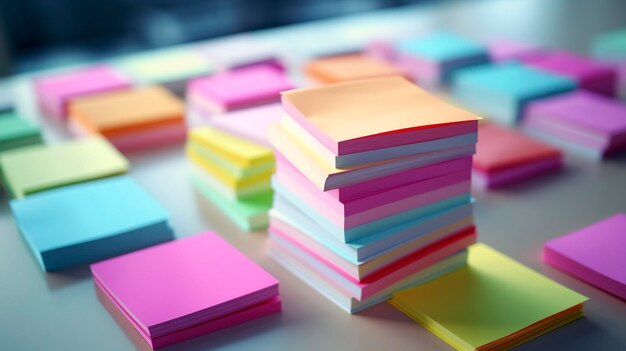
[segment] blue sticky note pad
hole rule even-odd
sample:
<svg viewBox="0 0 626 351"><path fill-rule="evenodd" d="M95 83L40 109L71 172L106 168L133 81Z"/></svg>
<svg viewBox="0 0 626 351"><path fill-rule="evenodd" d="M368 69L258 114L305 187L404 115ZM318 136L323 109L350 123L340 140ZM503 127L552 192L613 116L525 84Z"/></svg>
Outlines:
<svg viewBox="0 0 626 351"><path fill-rule="evenodd" d="M534 100L568 92L576 88L576 82L568 78L531 68L516 62L511 62L503 64L481 66L464 69L455 76L453 83L453 95L455 99L468 108L479 114L505 124L513 125L519 121L523 115L524 108L527 103Z"/></svg>
<svg viewBox="0 0 626 351"><path fill-rule="evenodd" d="M24 239L45 271L53 271L75 265L94 262L164 242L174 238L172 229L168 225L168 216L165 210L131 178L127 176L120 176L58 188L33 195L26 198L13 200L10 203L17 225Z"/></svg>

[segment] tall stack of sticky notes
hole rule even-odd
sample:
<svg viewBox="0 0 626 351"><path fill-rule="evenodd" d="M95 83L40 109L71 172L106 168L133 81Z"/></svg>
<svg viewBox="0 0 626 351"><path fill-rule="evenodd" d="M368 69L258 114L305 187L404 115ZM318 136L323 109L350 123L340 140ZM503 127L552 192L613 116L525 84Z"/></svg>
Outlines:
<svg viewBox="0 0 626 351"><path fill-rule="evenodd" d="M515 124L521 120L527 104L531 101L568 92L576 88L576 82L568 78L525 66L517 62L506 63L467 68L458 73L454 78L452 92L454 99L467 108L497 122L511 125Z"/></svg>
<svg viewBox="0 0 626 351"><path fill-rule="evenodd" d="M99 65L73 71L46 76L35 80L35 91L40 105L43 110L48 116L61 120L65 120L67 116L69 102L77 97L86 96L107 91L130 88L131 83L130 79L114 68L104 65Z"/></svg>
<svg viewBox="0 0 626 351"><path fill-rule="evenodd" d="M184 140L186 135L185 114L185 107L180 98L161 86L150 86L104 93L74 100L70 105L69 118L69 125L74 134L78 136L100 135L106 138L121 151L125 152L147 148L179 142Z"/></svg>
<svg viewBox="0 0 626 351"><path fill-rule="evenodd" d="M206 77L194 79L188 84L187 93L187 100L189 104L189 109L203 116L209 116L219 113L272 103L279 101L281 91L293 88L292 84L284 72L270 65L256 65L225 72Z"/></svg>
<svg viewBox="0 0 626 351"><path fill-rule="evenodd" d="M422 282L465 265L465 248L475 241L470 190L471 158L475 148L478 117L447 104L419 88L404 78L395 76L333 84L284 92L281 100L287 116L279 123L270 128L269 140L276 150L277 172L272 184L275 192L274 206L270 214L270 254L285 267L348 312L356 312L387 299L392 291Z"/></svg>
<svg viewBox="0 0 626 351"><path fill-rule="evenodd" d="M523 125L532 133L556 144L596 158L600 158L626 150L626 104L599 94L583 91L574 92L535 102L529 105Z"/></svg>
<svg viewBox="0 0 626 351"><path fill-rule="evenodd" d="M168 224L168 216L164 209L128 176L120 176L82 183L54 189L11 201L11 206L18 228L43 270L53 271L80 264L91 263L173 239L173 233Z"/></svg>
<svg viewBox="0 0 626 351"><path fill-rule="evenodd" d="M375 57L362 54L353 54L351 55L345 55L325 57L316 59L308 63L305 67L305 72L310 79L316 82L325 83L334 83L353 80L395 75L403 75L405 72L397 66L391 63Z"/></svg>
<svg viewBox="0 0 626 351"><path fill-rule="evenodd" d="M563 271L622 299L626 301L626 256L624 252L626 245L626 214L618 213L601 221L549 241L544 245L544 261L553 266Z"/></svg>
<svg viewBox="0 0 626 351"><path fill-rule="evenodd" d="M560 150L544 143L526 136L514 130L492 124L484 124L479 127L479 135L476 154L473 160L473 182L478 188L485 189L501 187L536 177L560 169L562 165L562 154Z"/></svg>
<svg viewBox="0 0 626 351"><path fill-rule="evenodd" d="M280 311L281 305L277 280L214 233L208 232L92 264L91 269L98 296L104 305L133 336L139 335L154 349L162 347L242 323Z"/></svg>
<svg viewBox="0 0 626 351"><path fill-rule="evenodd" d="M523 62L528 65L545 71L564 76L576 81L580 88L611 97L615 96L617 83L617 72L614 66L586 57L566 52L556 51L554 52L547 52L529 57L525 58Z"/></svg>
<svg viewBox="0 0 626 351"><path fill-rule="evenodd" d="M42 143L42 140L40 128L36 126L28 120L19 117L16 112L9 110L5 112L0 112L0 153L13 149Z"/></svg>
<svg viewBox="0 0 626 351"><path fill-rule="evenodd" d="M239 226L247 231L265 228L268 224L268 217L267 213L272 204L272 190L270 186L270 179L275 167L274 156L270 148L221 131L211 127L193 128L189 133L186 152L191 164L191 172L190 176L193 186L208 200L220 209Z"/></svg>
<svg viewBox="0 0 626 351"><path fill-rule="evenodd" d="M280 103L273 103L234 111L217 115L211 118L210 125L215 128L223 131L260 144L269 146L267 135L269 126L280 121L283 115L283 111Z"/></svg>
<svg viewBox="0 0 626 351"><path fill-rule="evenodd" d="M4 185L13 198L21 198L31 194L63 186L126 173L129 165L125 157L121 154L105 139L95 137L82 140L50 145L38 145L26 147L6 152L0 155L0 168Z"/></svg>
<svg viewBox="0 0 626 351"><path fill-rule="evenodd" d="M459 70L471 66L484 64L489 62L489 55L487 49L481 44L454 34L443 32L439 32L422 36L402 39L394 45L398 62L410 72L415 80L422 86L437 88L450 83L454 74Z"/></svg>
<svg viewBox="0 0 626 351"><path fill-rule="evenodd" d="M425 328L458 350L503 350L511 348L566 324L583 316L583 304L587 298L530 269L484 244L477 244L470 247L468 266L425 284L394 293L391 303Z"/></svg>

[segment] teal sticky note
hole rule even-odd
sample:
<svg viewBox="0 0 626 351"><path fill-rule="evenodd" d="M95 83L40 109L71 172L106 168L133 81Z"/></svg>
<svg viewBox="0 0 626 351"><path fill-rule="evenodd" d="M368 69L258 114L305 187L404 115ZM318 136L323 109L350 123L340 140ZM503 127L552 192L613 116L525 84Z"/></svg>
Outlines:
<svg viewBox="0 0 626 351"><path fill-rule="evenodd" d="M0 152L2 152L21 147L42 143L41 133L39 128L30 122L18 116L16 112L9 110L4 112L0 112Z"/></svg>

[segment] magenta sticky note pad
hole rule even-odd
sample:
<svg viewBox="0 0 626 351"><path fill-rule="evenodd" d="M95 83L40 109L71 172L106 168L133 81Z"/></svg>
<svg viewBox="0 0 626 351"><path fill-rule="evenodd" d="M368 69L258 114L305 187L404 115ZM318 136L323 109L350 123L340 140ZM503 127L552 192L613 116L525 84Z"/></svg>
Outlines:
<svg viewBox="0 0 626 351"><path fill-rule="evenodd" d="M221 112L250 107L280 101L280 91L293 89L293 85L283 71L277 69L271 65L255 65L249 67L241 68L194 80L189 83L188 90L189 98L196 107L212 112Z"/></svg>
<svg viewBox="0 0 626 351"><path fill-rule="evenodd" d="M574 276L578 277L619 297L626 300L626 214L618 213L599 222L547 242L544 249L544 261Z"/></svg>
<svg viewBox="0 0 626 351"><path fill-rule="evenodd" d="M70 99L112 90L127 88L131 86L130 80L120 72L106 65L98 65L87 68L73 71L65 73L46 76L35 80L35 89L42 108L51 116L60 119L64 119L67 115L67 110Z"/></svg>
<svg viewBox="0 0 626 351"><path fill-rule="evenodd" d="M210 320L214 320L274 298L278 295L278 281L215 233L207 232L201 234L156 246L91 265L91 270L97 284L122 308L141 332L153 338L173 333Z"/></svg>

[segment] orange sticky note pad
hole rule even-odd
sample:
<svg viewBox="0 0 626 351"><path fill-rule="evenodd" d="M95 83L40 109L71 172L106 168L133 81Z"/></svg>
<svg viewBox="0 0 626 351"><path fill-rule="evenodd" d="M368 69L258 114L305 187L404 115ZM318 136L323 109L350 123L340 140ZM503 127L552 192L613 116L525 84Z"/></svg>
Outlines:
<svg viewBox="0 0 626 351"><path fill-rule="evenodd" d="M332 83L385 76L398 75L404 75L403 70L396 66L380 59L361 54L334 56L317 59L309 63L305 68L305 72L310 78L323 83Z"/></svg>

